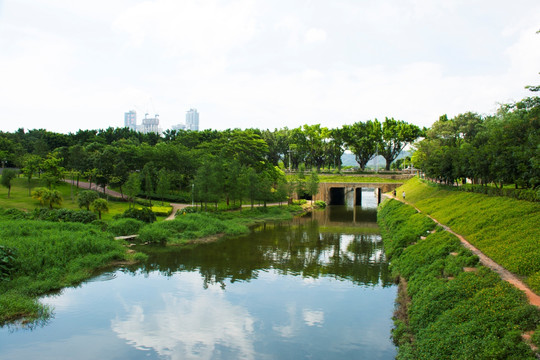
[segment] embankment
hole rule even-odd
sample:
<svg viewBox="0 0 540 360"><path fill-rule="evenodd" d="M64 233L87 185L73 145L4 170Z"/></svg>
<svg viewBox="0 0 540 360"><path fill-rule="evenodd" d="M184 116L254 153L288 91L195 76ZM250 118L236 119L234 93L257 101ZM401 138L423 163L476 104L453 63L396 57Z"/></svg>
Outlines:
<svg viewBox="0 0 540 360"><path fill-rule="evenodd" d="M457 233L463 236L473 245L494 261L513 273L522 277L532 290L540 295L540 229L538 225L540 221L540 203L531 202L503 197L492 197L487 195L446 190L440 188L436 185L414 178L398 189L398 195L402 191L406 191L406 200L425 213L431 216Z"/></svg>
<svg viewBox="0 0 540 360"><path fill-rule="evenodd" d="M401 279L400 288L394 320L396 325L391 335L399 349L397 359L536 359L533 350L523 339L523 335L533 330L539 331L540 311L528 303L524 294L487 268L479 265L477 257L462 246L458 238L437 225L425 215L417 212L414 208L395 200L385 200L377 216L393 275ZM420 192L412 194L414 187L406 184L407 199L421 197Z"/></svg>

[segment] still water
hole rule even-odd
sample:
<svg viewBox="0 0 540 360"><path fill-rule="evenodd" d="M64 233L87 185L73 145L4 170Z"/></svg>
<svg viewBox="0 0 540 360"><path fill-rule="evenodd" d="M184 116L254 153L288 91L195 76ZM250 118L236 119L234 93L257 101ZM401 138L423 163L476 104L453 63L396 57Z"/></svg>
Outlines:
<svg viewBox="0 0 540 360"><path fill-rule="evenodd" d="M0 359L394 359L396 352L390 339L391 319L396 288L391 282L377 225L373 191L364 193L364 208L338 205L286 223L259 225L249 235L186 248L140 247L151 256L146 264L106 272L76 288L64 289L60 294L43 298L42 302L54 306L54 317L45 324L32 329L0 328Z"/></svg>

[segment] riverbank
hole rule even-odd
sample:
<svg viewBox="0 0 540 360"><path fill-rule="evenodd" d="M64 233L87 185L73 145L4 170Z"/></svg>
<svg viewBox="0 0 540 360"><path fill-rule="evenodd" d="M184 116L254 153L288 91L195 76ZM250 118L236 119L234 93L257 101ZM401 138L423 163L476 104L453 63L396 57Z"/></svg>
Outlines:
<svg viewBox="0 0 540 360"><path fill-rule="evenodd" d="M386 252L391 261L392 274L401 280L396 312L394 317L395 327L392 333L393 340L399 348L398 359L425 359L448 358L459 359L478 358L501 359L534 359L534 352L521 338L534 330L540 331L537 327L540 322L540 310L528 304L525 295L487 268L478 264L478 257L462 246L458 238L437 225L428 217L410 206L394 200L386 200L381 206L378 216Z"/></svg>
<svg viewBox="0 0 540 360"><path fill-rule="evenodd" d="M509 271L520 276L536 294L540 294L540 228L538 224L540 217L540 204L531 202L503 197L493 197L482 194L460 192L444 190L428 182L415 178L410 180L398 189L398 194L405 190L406 200L422 211L463 236L473 245L489 257Z"/></svg>
<svg viewBox="0 0 540 360"><path fill-rule="evenodd" d="M38 297L47 293L78 284L94 275L95 271L108 265L142 260L146 258L145 254L131 252L112 238L110 233L102 232L99 227L90 224L53 222L34 220L0 220L0 294L0 326L19 320L21 323L29 325L47 318L52 310L38 302Z"/></svg>
<svg viewBox="0 0 540 360"><path fill-rule="evenodd" d="M249 226L262 222L291 220L293 216L303 212L302 206L287 206L258 207L251 209L245 209L234 211L228 211L208 213L203 212L191 213L184 213L177 215L175 219L146 225L140 229L139 234L138 241L145 243L158 243L170 245L181 245L203 241L208 241L208 239L217 239L224 235L231 235L229 236L241 235L249 232Z"/></svg>

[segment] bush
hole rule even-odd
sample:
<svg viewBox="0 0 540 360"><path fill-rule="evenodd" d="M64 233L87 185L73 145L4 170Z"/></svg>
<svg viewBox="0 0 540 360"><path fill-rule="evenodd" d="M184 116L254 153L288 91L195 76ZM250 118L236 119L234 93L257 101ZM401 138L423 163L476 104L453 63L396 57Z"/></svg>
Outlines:
<svg viewBox="0 0 540 360"><path fill-rule="evenodd" d="M0 245L0 282L3 281L9 280L10 277L15 267L15 256L16 252L14 249L10 248Z"/></svg>
<svg viewBox="0 0 540 360"><path fill-rule="evenodd" d="M130 218L125 218L121 219L115 220L109 223L108 227L108 231L112 233L113 235L118 236L124 236L136 234L138 233L140 228L145 224L144 222L136 219Z"/></svg>
<svg viewBox="0 0 540 360"><path fill-rule="evenodd" d="M15 209L0 209L0 218L2 219L11 220L28 219L30 215L26 212L21 210Z"/></svg>
<svg viewBox="0 0 540 360"><path fill-rule="evenodd" d="M320 208L322 209L326 208L327 205L326 202L325 202L321 200L316 200L314 203L316 208Z"/></svg>
<svg viewBox="0 0 540 360"><path fill-rule="evenodd" d="M36 208L30 215L32 219L37 220L41 220L57 222L76 222L88 224L97 219L97 215L89 211L83 210L57 209Z"/></svg>
<svg viewBox="0 0 540 360"><path fill-rule="evenodd" d="M145 208L139 209L131 208L127 210L122 214L114 216L114 219L129 218L131 218L142 221L146 223L151 223L156 221L156 215L149 208Z"/></svg>

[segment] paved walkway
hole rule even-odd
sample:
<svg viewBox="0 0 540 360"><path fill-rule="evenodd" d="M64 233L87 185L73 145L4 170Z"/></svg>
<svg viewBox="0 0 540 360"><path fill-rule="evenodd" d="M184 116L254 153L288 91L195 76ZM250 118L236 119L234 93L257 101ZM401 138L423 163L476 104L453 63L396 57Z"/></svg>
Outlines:
<svg viewBox="0 0 540 360"><path fill-rule="evenodd" d="M503 267L487 256L469 242L461 235L456 233L449 227L441 223L436 219L429 215L425 214L427 216L447 231L456 236L461 241L462 245L479 257L480 263L498 273L503 280L508 282L526 294L530 304L540 308L540 296L533 292L520 278ZM418 212L423 213L420 209L418 209L415 205L396 196L385 194L383 195L397 200L407 204L415 208Z"/></svg>
<svg viewBox="0 0 540 360"><path fill-rule="evenodd" d="M79 188L87 189L97 191L101 193L103 193L103 187L101 187L94 183L90 184L89 182L79 181ZM118 192L111 190L108 188L106 188L105 191L106 194L115 197L120 198L124 198L122 194ZM72 182L72 180L63 180L67 183L71 185L77 186L77 181Z"/></svg>

